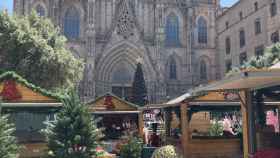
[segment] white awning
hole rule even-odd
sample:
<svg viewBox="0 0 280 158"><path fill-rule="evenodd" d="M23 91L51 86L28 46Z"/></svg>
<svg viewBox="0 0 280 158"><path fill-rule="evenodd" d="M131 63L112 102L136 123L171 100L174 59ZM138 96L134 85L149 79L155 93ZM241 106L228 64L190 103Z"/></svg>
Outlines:
<svg viewBox="0 0 280 158"><path fill-rule="evenodd" d="M210 91L214 91L235 90L242 90L247 89L251 90L264 88L274 86L280 85L280 69L266 69L262 70L247 71L234 75L234 76L227 79L224 79L220 81L215 82L204 87L201 87L194 90L194 92Z"/></svg>

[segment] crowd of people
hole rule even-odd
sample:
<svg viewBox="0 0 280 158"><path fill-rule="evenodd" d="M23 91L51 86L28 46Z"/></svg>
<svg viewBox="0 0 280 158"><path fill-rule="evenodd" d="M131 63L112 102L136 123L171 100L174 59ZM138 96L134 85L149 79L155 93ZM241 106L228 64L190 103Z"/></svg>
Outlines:
<svg viewBox="0 0 280 158"><path fill-rule="evenodd" d="M138 128L136 123L131 121L124 121L123 123L118 125L113 123L111 127L106 129L106 136L110 138L108 139L118 139L123 136L128 136L136 134L138 132Z"/></svg>

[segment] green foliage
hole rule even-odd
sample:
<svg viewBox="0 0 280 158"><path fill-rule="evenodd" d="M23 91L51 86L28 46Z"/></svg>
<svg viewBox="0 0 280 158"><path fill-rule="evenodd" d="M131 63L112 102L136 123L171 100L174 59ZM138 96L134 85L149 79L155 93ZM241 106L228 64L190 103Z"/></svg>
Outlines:
<svg viewBox="0 0 280 158"><path fill-rule="evenodd" d="M213 121L210 128L209 129L209 135L212 136L219 136L223 135L223 125L217 121Z"/></svg>
<svg viewBox="0 0 280 158"><path fill-rule="evenodd" d="M131 137L133 138L130 138L127 144L126 144L121 147L120 156L122 158L140 158L142 153L142 148L143 144L141 140L141 139L135 137Z"/></svg>
<svg viewBox="0 0 280 158"><path fill-rule="evenodd" d="M96 157L102 157L106 155L106 152L105 151L101 151L96 153Z"/></svg>
<svg viewBox="0 0 280 158"><path fill-rule="evenodd" d="M102 136L102 132L99 128L98 130L95 120L93 120L92 116L88 110L87 106L80 102L78 97L75 92L71 92L71 93L67 95L63 101L63 107L57 116L56 121L47 123L47 129L43 131L47 138L47 142L49 150L49 157L58 158L90 158L97 155L96 149L100 142L99 141Z"/></svg>
<svg viewBox="0 0 280 158"><path fill-rule="evenodd" d="M145 83L144 76L142 69L142 67L140 63L138 63L134 78L132 90L132 103L136 104L137 105L144 106L146 104L147 98L147 92Z"/></svg>
<svg viewBox="0 0 280 158"><path fill-rule="evenodd" d="M171 145L166 145L168 146L165 146L155 150L152 156L152 158L178 158L178 156L176 152L175 147Z"/></svg>
<svg viewBox="0 0 280 158"><path fill-rule="evenodd" d="M0 157L3 158L13 158L17 157L19 150L19 145L17 144L17 140L15 136L13 136L14 132L15 132L15 128L13 124L9 123L7 114L2 116L0 116ZM0 109L1 107L1 102L0 104ZM1 113L1 109L0 111Z"/></svg>
<svg viewBox="0 0 280 158"><path fill-rule="evenodd" d="M245 64L240 67L236 67L231 71L227 74L227 77L229 77L235 74L236 73L240 72L241 70L248 69L257 69L266 68L270 67L280 61L280 43L277 43L271 46L266 48L264 52L264 55L259 57L253 57L246 62Z"/></svg>
<svg viewBox="0 0 280 158"><path fill-rule="evenodd" d="M55 99L59 100L63 98L63 95L57 93L53 93L42 88L36 86L31 83L30 83L26 80L14 72L10 71L8 71L6 72L1 74L0 72L0 82L4 81L5 80L13 80L17 81L17 82L22 84L29 88L35 92L38 92L46 96L51 97Z"/></svg>
<svg viewBox="0 0 280 158"><path fill-rule="evenodd" d="M41 87L49 89L53 89L58 87L62 88L74 86L82 77L83 67L83 62L75 58L70 51L65 48L66 38L60 34L59 29L54 26L51 21L43 17L39 17L34 11L28 16L10 16L2 12L0 14L0 62L1 72L10 71L14 71L25 78L32 83Z"/></svg>

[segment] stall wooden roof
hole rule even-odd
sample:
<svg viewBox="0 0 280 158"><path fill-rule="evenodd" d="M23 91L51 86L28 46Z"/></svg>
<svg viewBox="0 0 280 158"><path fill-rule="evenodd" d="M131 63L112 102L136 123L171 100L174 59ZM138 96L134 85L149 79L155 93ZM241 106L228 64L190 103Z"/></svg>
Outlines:
<svg viewBox="0 0 280 158"><path fill-rule="evenodd" d="M90 111L94 113L96 112L104 114L113 113L120 113L118 114L125 113L134 113L139 110L138 109L139 106L135 104L129 102L121 98L110 93L106 93L106 94L99 97L93 101L88 102L87 104L89 107ZM109 100L110 104L112 104L112 107L108 107L107 102L106 104L106 99ZM107 98L110 97L109 99Z"/></svg>
<svg viewBox="0 0 280 158"><path fill-rule="evenodd" d="M8 72L6 73L0 74L0 97L3 97L4 90L7 83L6 81L12 81L12 82L15 86L13 90L17 92L14 92L19 94L18 98L13 100L14 99L8 100L10 99L3 100L2 106L13 107L24 107L25 105L29 107L38 106L42 106L46 107L51 106L58 107L56 106L61 106L59 96L50 92L39 87L35 86L18 75L16 73L12 72ZM42 102L42 105L37 104Z"/></svg>
<svg viewBox="0 0 280 158"><path fill-rule="evenodd" d="M208 85L203 87L198 88L193 92L200 93L198 92L213 91L217 91L238 90L242 90L246 89L251 90L259 89L269 87L280 85L280 69L275 69L271 68L273 69L250 70L243 71L239 73L238 73L231 77L225 79Z"/></svg>
<svg viewBox="0 0 280 158"><path fill-rule="evenodd" d="M142 109L147 109L164 108L169 107L176 106L180 105L181 102L188 100L190 106L191 105L224 105L239 106L240 104L240 102L235 98L230 99L225 97L224 93L218 92L201 93L198 95L194 93L190 92L182 95L163 104L155 104L147 105L141 108Z"/></svg>

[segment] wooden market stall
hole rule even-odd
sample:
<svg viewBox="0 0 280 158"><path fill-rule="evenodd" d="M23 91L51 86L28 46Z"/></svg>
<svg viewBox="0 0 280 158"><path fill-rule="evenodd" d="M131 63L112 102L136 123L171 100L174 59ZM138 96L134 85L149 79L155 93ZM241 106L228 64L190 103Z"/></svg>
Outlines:
<svg viewBox="0 0 280 158"><path fill-rule="evenodd" d="M233 158L238 157L241 153L241 145L240 138L237 136L230 137L220 136L210 136L208 133L209 129L211 126L211 111L215 110L218 111L230 111L234 110L239 111L240 109L240 103L233 98L228 98L222 93L213 92L205 94L198 95L194 95L191 93L187 93L179 97L164 104L158 105L148 105L141 109L144 110L142 111L159 108L164 109L165 113L166 131L166 142L163 144L171 144L177 146L183 153L184 157L193 158L199 157L204 158L226 157ZM178 117L180 121L180 137L174 137L170 129L170 125L173 119L168 119L169 111L173 109L175 111L179 110Z"/></svg>
<svg viewBox="0 0 280 158"><path fill-rule="evenodd" d="M8 114L11 122L15 124L16 129L15 134L19 142L25 148L21 148L20 157L40 157L45 152L46 146L44 136L40 132L45 126L44 121L50 121L54 120L55 113L59 110L62 104L60 102L59 96L33 85L15 73L13 72L7 72L0 75L0 97L2 98L1 109L1 114Z"/></svg>
<svg viewBox="0 0 280 158"><path fill-rule="evenodd" d="M124 100L110 93L108 93L88 103L89 109L95 118L101 118L97 126L104 128L105 140L111 144L116 145L113 143L118 143L118 142L128 138L131 135L138 136L138 134L142 132L142 119L139 114L138 106L134 104ZM109 152L113 152L114 146L107 149Z"/></svg>
<svg viewBox="0 0 280 158"><path fill-rule="evenodd" d="M196 89L195 91L199 93L202 92L232 92L236 94L241 104L243 131L243 154L244 158L247 158L253 156L257 150L260 150L273 147L280 149L279 118L275 121L278 121L278 134L275 132L269 132L267 133L264 129L267 125L261 128L257 122L262 116L256 114L256 108L263 107L259 105L256 106L258 103L269 102L271 106L270 109L274 108L277 112L279 117L280 101L279 103L280 70L279 68L274 69L268 68L270 69L254 70L245 70L241 72L237 73L230 77L220 81L210 84L207 86ZM265 91L267 93L261 93L259 97L255 96L261 91ZM269 101L265 101L266 98ZM268 123L268 120L265 121ZM258 100L261 99L261 101Z"/></svg>

